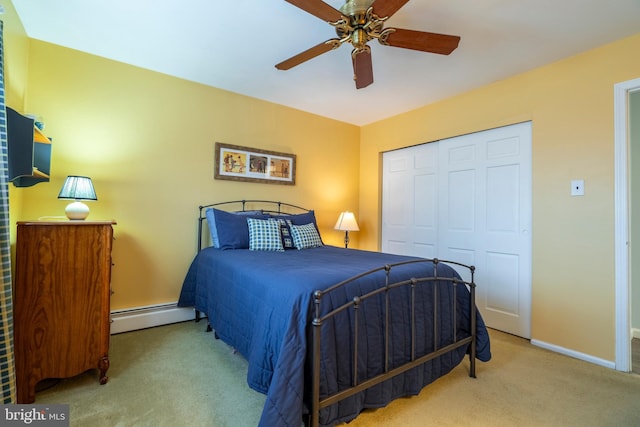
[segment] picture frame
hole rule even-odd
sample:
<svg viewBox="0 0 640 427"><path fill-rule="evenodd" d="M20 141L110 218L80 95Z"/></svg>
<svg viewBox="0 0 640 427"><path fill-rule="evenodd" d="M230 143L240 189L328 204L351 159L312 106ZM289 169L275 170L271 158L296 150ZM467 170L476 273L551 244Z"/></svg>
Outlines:
<svg viewBox="0 0 640 427"><path fill-rule="evenodd" d="M266 183L270 184L295 185L296 167L296 154L284 153L216 142L214 160L214 179Z"/></svg>

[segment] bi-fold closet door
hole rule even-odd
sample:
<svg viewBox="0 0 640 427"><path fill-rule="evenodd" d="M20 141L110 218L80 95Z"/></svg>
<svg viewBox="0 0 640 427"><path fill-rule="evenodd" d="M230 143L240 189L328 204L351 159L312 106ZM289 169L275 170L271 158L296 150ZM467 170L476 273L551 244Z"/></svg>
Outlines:
<svg viewBox="0 0 640 427"><path fill-rule="evenodd" d="M512 125L383 153L382 251L386 252L449 260L476 266L477 304L488 326L530 339L531 292L531 122Z"/></svg>

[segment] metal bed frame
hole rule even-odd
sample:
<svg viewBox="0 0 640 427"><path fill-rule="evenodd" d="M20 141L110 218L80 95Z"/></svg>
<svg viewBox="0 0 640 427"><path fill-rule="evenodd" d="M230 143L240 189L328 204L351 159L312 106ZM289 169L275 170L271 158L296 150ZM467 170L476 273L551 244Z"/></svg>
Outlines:
<svg viewBox="0 0 640 427"><path fill-rule="evenodd" d="M258 200L237 200L233 201L222 202L199 206L198 231L197 252L203 250L205 226L204 225L206 217L205 213L208 208L226 208L235 209L236 212L245 212L249 210L260 210L265 213L276 214L291 214L308 212L311 210L291 204L278 201ZM254 209L249 208L256 207Z"/></svg>
<svg viewBox="0 0 640 427"><path fill-rule="evenodd" d="M469 377L476 378L476 348L477 344L475 290L475 267L456 262L436 259L419 259L386 265L367 271L336 284L324 290L316 290L313 295L314 313L311 325L312 334L311 389L311 405L310 412L303 421L307 427L318 427L320 410L327 407L463 346L469 346ZM350 368L352 373L351 386L326 397L320 397L320 377L322 345L321 338L322 328L334 318L347 310L352 310L354 319L350 339L352 345L351 364ZM358 378L358 360L359 310L363 307L367 300L377 296L384 298L384 371L380 374L367 378ZM399 366L390 366L390 353L389 326L393 323L390 292L396 288L408 287L410 291L410 324L411 350L410 361ZM461 285L467 287L470 294L469 303L470 336L458 337L456 330L457 321L456 316L457 303L454 292L450 302L451 306L453 332L453 341L439 348L438 343L441 332L438 319L437 302L441 293L437 290L442 284L454 287ZM416 332L418 328L415 312L415 295L417 287L434 284L434 309L431 320L434 337L433 350L424 354L416 354ZM267 209L257 209L267 213L282 214L309 212L306 208L283 202L262 200L238 200L199 206L200 213L198 221L198 252L203 248L203 240L205 213L207 208L241 206L237 211L253 210L254 206L267 206ZM323 303L328 295L363 277L381 272L385 273L385 285L367 293L355 297L327 313L323 314ZM432 277L418 277L392 283L390 279L391 271L404 265L417 263L433 263L434 273ZM440 263L454 265L468 270L470 277L469 281L456 278L438 276L438 267ZM196 321L200 320L200 312L196 309Z"/></svg>
<svg viewBox="0 0 640 427"><path fill-rule="evenodd" d="M474 267L454 262L435 259L422 259L391 264L367 271L337 284L323 291L318 290L314 294L315 313L312 322L313 357L312 364L312 407L306 425L314 427L319 426L319 414L320 410L396 376L460 347L469 345L470 377L475 378L476 340L476 317ZM352 332L350 338L352 345L351 370L352 374L351 387L325 397L320 398L320 361L322 348L321 341L321 330L324 324L345 310L353 310ZM384 308L384 372L369 378L358 379L358 357L359 311L368 299L382 294L385 302ZM439 297L438 284L443 284L455 287L459 285L468 286L470 294L470 336L458 338L456 328L456 314L457 303L454 291L451 300L453 342L438 349L439 336L441 332L438 319L437 302ZM389 326L393 323L390 307L390 291L402 287L410 287L410 324L411 350L410 361L402 365L394 367L389 366L390 353ZM416 339L417 319L415 313L415 293L417 287L434 283L434 309L432 314L433 342L433 350L425 354L416 354ZM385 270L385 285L367 293L355 297L324 315L322 309L323 299L332 292L366 276L373 274ZM392 269L414 263L433 263L434 273L432 277L413 278L397 282L391 283L390 276ZM468 269L472 280L467 282L462 279L438 276L438 263L454 264Z"/></svg>

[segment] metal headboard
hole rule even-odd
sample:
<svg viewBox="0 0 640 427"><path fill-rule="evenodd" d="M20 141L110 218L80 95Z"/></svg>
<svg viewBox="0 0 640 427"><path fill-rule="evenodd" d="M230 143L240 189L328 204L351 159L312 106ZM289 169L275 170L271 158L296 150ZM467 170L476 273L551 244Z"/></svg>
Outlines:
<svg viewBox="0 0 640 427"><path fill-rule="evenodd" d="M309 212L311 210L296 205L279 201L261 200L235 200L215 203L199 206L198 229L198 238L197 247L198 253L203 247L203 234L206 217L206 210L209 208L214 208L232 212L240 212L258 210L270 214L292 214Z"/></svg>

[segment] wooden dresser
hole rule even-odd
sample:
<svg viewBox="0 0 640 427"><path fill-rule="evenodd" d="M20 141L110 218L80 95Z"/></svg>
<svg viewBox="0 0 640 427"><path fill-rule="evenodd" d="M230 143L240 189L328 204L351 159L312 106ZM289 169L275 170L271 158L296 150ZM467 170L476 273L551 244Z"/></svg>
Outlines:
<svg viewBox="0 0 640 427"><path fill-rule="evenodd" d="M17 223L16 261L14 287L14 334L17 392L17 403L34 403L36 384L43 379L72 377L91 369L99 369L99 383L104 384L109 380L106 374L109 367L108 355L110 336L110 295L111 255L114 221L36 221Z"/></svg>

